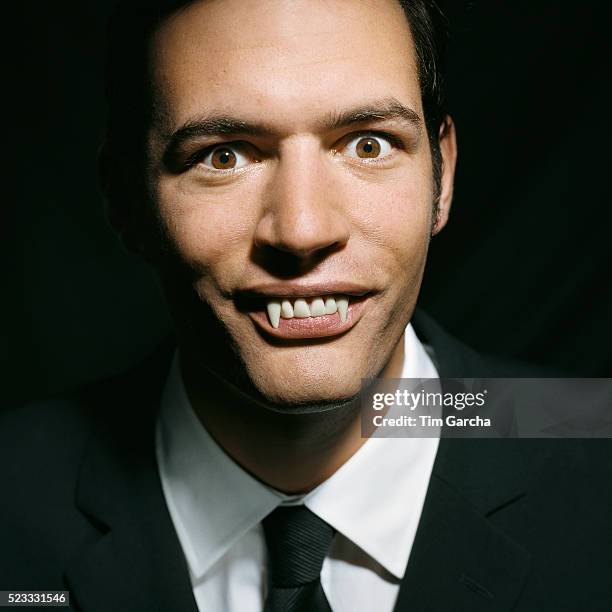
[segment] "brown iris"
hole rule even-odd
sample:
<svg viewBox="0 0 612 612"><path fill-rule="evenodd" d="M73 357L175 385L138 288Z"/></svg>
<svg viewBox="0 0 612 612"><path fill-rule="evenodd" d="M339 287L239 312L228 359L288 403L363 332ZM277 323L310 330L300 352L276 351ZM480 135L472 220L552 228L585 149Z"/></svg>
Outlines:
<svg viewBox="0 0 612 612"><path fill-rule="evenodd" d="M357 155L361 158L374 158L379 156L381 149L379 142L372 138L366 137L361 139L357 142L356 149Z"/></svg>
<svg viewBox="0 0 612 612"><path fill-rule="evenodd" d="M211 161L214 168L219 169L230 169L235 167L237 161L235 153L229 148L219 147L213 152Z"/></svg>

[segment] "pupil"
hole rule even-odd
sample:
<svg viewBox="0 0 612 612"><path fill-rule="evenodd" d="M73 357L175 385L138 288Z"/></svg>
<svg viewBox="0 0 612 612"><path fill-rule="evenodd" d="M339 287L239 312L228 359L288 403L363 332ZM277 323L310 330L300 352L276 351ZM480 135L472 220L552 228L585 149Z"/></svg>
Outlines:
<svg viewBox="0 0 612 612"><path fill-rule="evenodd" d="M359 141L357 148L357 152L359 157L366 158L372 158L376 157L380 154L381 150L380 146L376 140L369 138L364 138Z"/></svg>
<svg viewBox="0 0 612 612"><path fill-rule="evenodd" d="M215 150L213 157L213 166L218 169L223 169L226 167L230 168L234 166L236 161L235 155L232 150L224 148Z"/></svg>

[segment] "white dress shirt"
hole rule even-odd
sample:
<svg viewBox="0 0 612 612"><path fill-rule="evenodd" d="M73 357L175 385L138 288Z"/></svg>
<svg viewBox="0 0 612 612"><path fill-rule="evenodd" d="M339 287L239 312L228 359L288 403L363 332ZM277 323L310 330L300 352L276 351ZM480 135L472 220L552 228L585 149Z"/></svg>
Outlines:
<svg viewBox="0 0 612 612"><path fill-rule="evenodd" d="M210 436L193 411L184 388L176 355L162 397L156 433L156 447L158 466L166 502L188 564L195 599L200 612L262 612L266 590L266 550L261 520L281 504L303 503L337 531L322 568L321 582L333 612L391 612L404 574L419 521L438 445L439 438L371 438L329 478L306 495L290 497L262 484L233 461ZM405 351L402 378L437 378L439 374L409 323L405 335Z"/></svg>

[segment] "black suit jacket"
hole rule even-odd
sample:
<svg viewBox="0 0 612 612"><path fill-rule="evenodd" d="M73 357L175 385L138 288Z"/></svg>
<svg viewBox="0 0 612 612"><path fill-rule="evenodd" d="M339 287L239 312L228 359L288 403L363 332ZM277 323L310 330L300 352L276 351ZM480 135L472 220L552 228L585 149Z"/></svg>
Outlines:
<svg viewBox="0 0 612 612"><path fill-rule="evenodd" d="M72 608L84 612L197 612L185 561L165 503L156 466L153 435L156 411L172 353L167 350L128 374L93 386L78 394L7 412L0 421L0 589L70 589ZM421 519L395 610L402 612L612 611L612 477L610 443L604 440L443 440L440 444ZM441 377L471 377L525 375L477 354L450 336L422 313L413 319L419 336L434 348ZM397 503L391 497L379 503Z"/></svg>

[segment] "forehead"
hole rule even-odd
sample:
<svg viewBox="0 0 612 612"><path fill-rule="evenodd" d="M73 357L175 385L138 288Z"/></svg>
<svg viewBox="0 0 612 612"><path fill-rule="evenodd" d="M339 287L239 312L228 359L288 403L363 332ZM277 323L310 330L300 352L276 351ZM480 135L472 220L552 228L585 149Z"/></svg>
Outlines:
<svg viewBox="0 0 612 612"><path fill-rule="evenodd" d="M211 109L237 114L246 118L273 117L278 126L294 129L332 108L356 106L372 98L393 97L421 113L421 103L412 37L406 18L398 2L393 0L200 0L174 14L163 23L154 35L151 46L151 68L157 100L174 126L199 116Z"/></svg>

